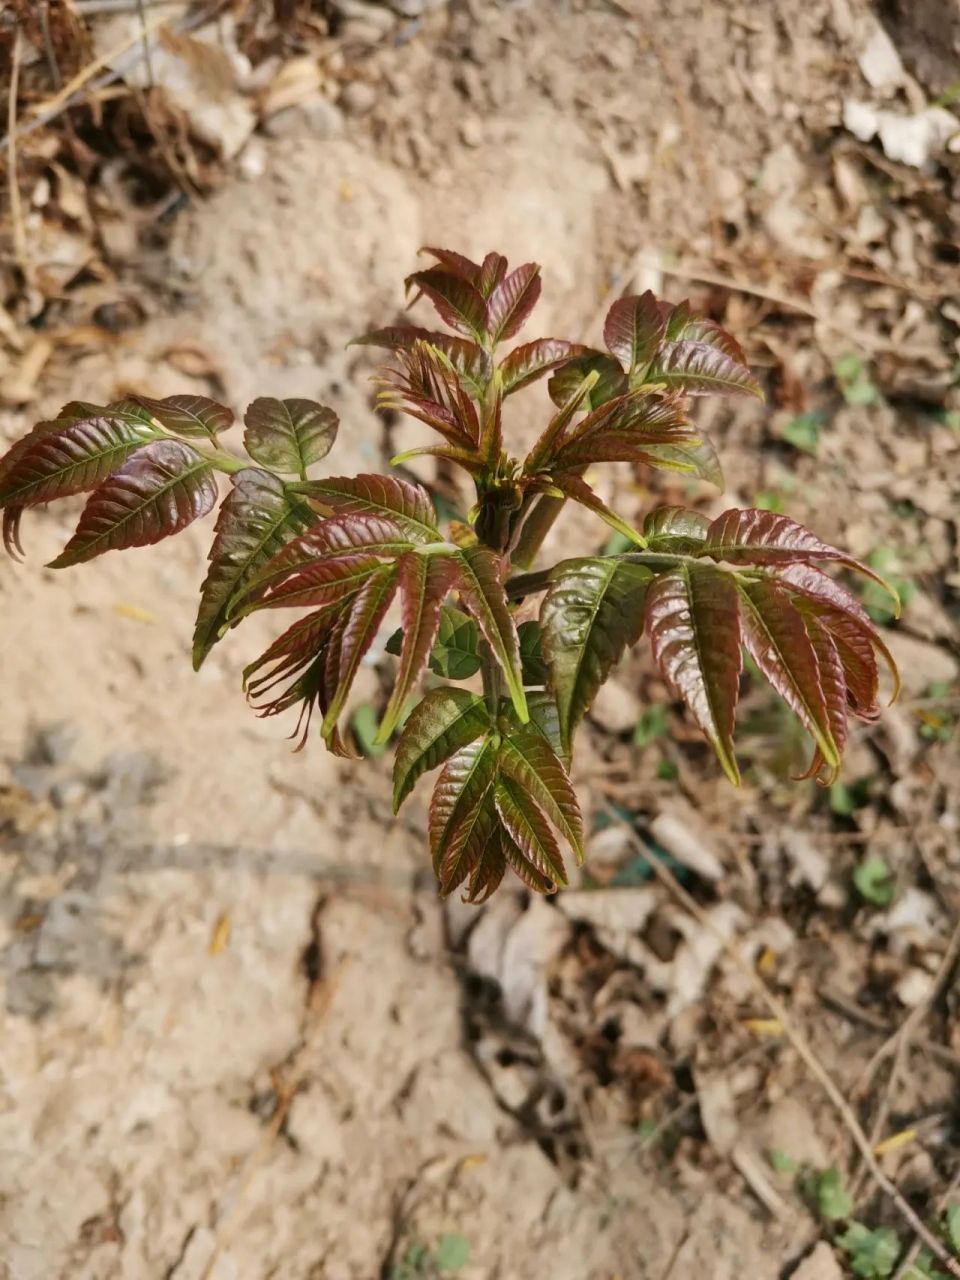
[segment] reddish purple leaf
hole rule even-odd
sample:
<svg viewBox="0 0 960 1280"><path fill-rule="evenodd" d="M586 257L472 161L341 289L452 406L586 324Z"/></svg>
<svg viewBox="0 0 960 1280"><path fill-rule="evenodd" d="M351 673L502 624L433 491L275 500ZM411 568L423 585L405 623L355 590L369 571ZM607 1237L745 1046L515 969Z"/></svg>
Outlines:
<svg viewBox="0 0 960 1280"><path fill-rule="evenodd" d="M461 900L472 905L480 905L486 902L501 883L506 869L506 860L504 852L504 841L515 848L501 825L496 819L495 809L491 814L489 805L485 818L489 820L492 831L490 838L484 842L482 854L471 872L466 892Z"/></svg>
<svg viewBox="0 0 960 1280"><path fill-rule="evenodd" d="M489 319L488 325L492 340L495 344L513 337L523 325L535 306L541 291L540 266L534 263L526 263L515 269L498 284L487 302Z"/></svg>
<svg viewBox="0 0 960 1280"><path fill-rule="evenodd" d="M686 704L699 728L711 743L726 774L736 786L740 779L733 743L735 715L742 664L740 615L736 589L731 575L705 567L686 565L657 577L647 592L646 620L653 656L673 695Z"/></svg>
<svg viewBox="0 0 960 1280"><path fill-rule="evenodd" d="M481 266L478 281L476 282L481 293L485 298L489 298L492 293L505 277L508 267L508 260L499 253L494 252L486 255Z"/></svg>
<svg viewBox="0 0 960 1280"><path fill-rule="evenodd" d="M331 477L290 486L293 491L301 493L340 516L352 515L381 517L394 527L403 531L411 541L426 544L442 540L438 530L436 513L429 495L422 486L393 475L362 474L351 477Z"/></svg>
<svg viewBox="0 0 960 1280"><path fill-rule="evenodd" d="M427 664L439 627L441 608L457 574L458 568L453 556L427 555L411 552L399 559L397 584L401 595L401 622L403 637L399 666L392 694L377 733L376 742L388 741L418 680Z"/></svg>
<svg viewBox="0 0 960 1280"><path fill-rule="evenodd" d="M835 770L840 764L840 751L833 737L831 720L821 679L818 658L805 626L803 616L792 602L786 589L773 579L764 579L739 586L744 644L763 674L777 693L795 712L810 733L826 765Z"/></svg>
<svg viewBox="0 0 960 1280"><path fill-rule="evenodd" d="M785 565L792 562L835 561L861 573L882 585L887 586L872 570L844 552L824 542L803 526L785 516L761 509L731 509L717 517L710 526L702 553L729 563L761 565Z"/></svg>
<svg viewBox="0 0 960 1280"><path fill-rule="evenodd" d="M803 612L803 617L809 639L817 660L820 686L823 694L831 736L836 746L838 759L837 764L830 767L826 781L833 782L839 770L839 758L842 754L847 738L848 691L844 666L835 641L830 632L812 612ZM818 776L826 763L823 754L818 745L805 777Z"/></svg>
<svg viewBox="0 0 960 1280"><path fill-rule="evenodd" d="M261 469L249 468L232 477L232 489L220 509L216 526L216 535L209 554L210 566L201 590L201 598L193 640L193 665L196 670L228 625L228 610L231 602L282 547L314 522L308 506L288 497L282 481Z"/></svg>
<svg viewBox="0 0 960 1280"><path fill-rule="evenodd" d="M583 823L577 798L564 765L540 730L531 724L521 724L501 740L499 761L501 774L517 783L535 805L539 807L575 852L578 862L583 859Z"/></svg>
<svg viewBox="0 0 960 1280"><path fill-rule="evenodd" d="M335 601L344 601L354 596L374 571L382 567L382 561L372 554L349 554L320 559L277 582L259 597L254 607L260 609L299 607L317 608Z"/></svg>
<svg viewBox="0 0 960 1280"><path fill-rule="evenodd" d="M393 773L393 809L397 811L422 774L436 768L458 750L487 732L493 726L484 699L464 689L445 687L429 691L411 713L405 724L397 745Z"/></svg>
<svg viewBox="0 0 960 1280"><path fill-rule="evenodd" d="M702 342L683 340L662 345L646 376L649 382L665 384L668 388L681 390L693 395L715 393L752 395L759 399L764 398L760 386L748 368L717 348Z"/></svg>
<svg viewBox="0 0 960 1280"><path fill-rule="evenodd" d="M488 304L476 288L466 280L441 268L433 268L425 271L417 272L407 278L407 288L415 287L430 299L443 321L458 332L479 340L485 335L488 325Z"/></svg>
<svg viewBox="0 0 960 1280"><path fill-rule="evenodd" d="M440 248L426 246L420 251L433 257L447 270L476 287L481 283L482 266L457 252Z"/></svg>
<svg viewBox="0 0 960 1280"><path fill-rule="evenodd" d="M148 428L102 410L100 416L40 424L11 450L5 459L0 488L0 506L26 507L93 490L131 455L156 437Z"/></svg>
<svg viewBox="0 0 960 1280"><path fill-rule="evenodd" d="M509 835L522 855L523 861L520 865L529 864L534 869L536 881L545 881L549 887L545 890L537 882L531 886L540 891L550 891L567 883L562 854L549 823L528 792L512 778L501 776L495 785L494 798L497 811ZM515 863L515 869L522 873Z"/></svg>
<svg viewBox="0 0 960 1280"><path fill-rule="evenodd" d="M510 394L531 384L548 372L558 368L572 359L589 354L590 349L580 344L557 339L547 338L533 341L516 347L505 357L500 366L504 395Z"/></svg>
<svg viewBox="0 0 960 1280"><path fill-rule="evenodd" d="M212 509L218 498L217 483L209 463L187 445L171 440L156 440L140 449L106 480L89 498L75 533L63 551L49 566L63 568L91 559L110 550L153 544L180 531Z"/></svg>
<svg viewBox="0 0 960 1280"><path fill-rule="evenodd" d="M336 731L337 723L361 661L373 642L397 589L397 570L395 564L388 564L374 571L359 592L352 598L338 637L338 647L335 662L327 661L326 671L330 673L332 678L327 690L329 700L323 719L322 734L329 743Z"/></svg>
<svg viewBox="0 0 960 1280"><path fill-rule="evenodd" d="M563 473L549 477L549 483L563 494L592 511L613 529L638 546L645 546L644 540L637 530L602 501L587 482L580 475Z"/></svg>
<svg viewBox="0 0 960 1280"><path fill-rule="evenodd" d="M485 548L478 546L460 549L455 558L459 568L457 584L463 608L473 616L503 670L516 713L524 724L529 718L523 686L518 635L504 589L504 565L500 556Z"/></svg>
<svg viewBox="0 0 960 1280"><path fill-rule="evenodd" d="M650 364L664 335L666 324L659 311L656 297L649 290L641 295L624 297L614 302L607 314L604 326L604 341L608 349L620 362L630 376L642 373Z"/></svg>
<svg viewBox="0 0 960 1280"><path fill-rule="evenodd" d="M429 837L432 860L444 895L449 894L470 872L480 858L492 834L492 803L486 803L497 774L497 749L494 739L478 738L456 751L447 761L435 786L429 810Z"/></svg>
<svg viewBox="0 0 960 1280"><path fill-rule="evenodd" d="M135 404L144 407L162 427L178 435L190 438L207 438L216 443L216 436L234 424L235 416L231 409L207 397L187 394L181 394L161 399L153 399L142 396L134 397Z"/></svg>

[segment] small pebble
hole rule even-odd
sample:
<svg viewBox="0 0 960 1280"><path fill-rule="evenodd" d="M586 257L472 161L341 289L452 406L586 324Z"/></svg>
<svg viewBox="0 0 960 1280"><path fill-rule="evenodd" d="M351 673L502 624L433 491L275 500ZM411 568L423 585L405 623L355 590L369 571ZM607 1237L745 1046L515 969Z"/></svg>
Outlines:
<svg viewBox="0 0 960 1280"><path fill-rule="evenodd" d="M367 114L374 106L377 100L377 93L373 86L363 81L356 80L346 85L340 96L340 105L347 114L354 116L361 116Z"/></svg>
<svg viewBox="0 0 960 1280"><path fill-rule="evenodd" d="M481 145L483 141L483 130L481 122L475 117L466 117L460 125L460 139L468 147L475 148Z"/></svg>
<svg viewBox="0 0 960 1280"><path fill-rule="evenodd" d="M929 996L932 990L934 980L932 976L924 970L915 967L907 970L896 984L895 991L897 997L906 1008L915 1008L922 1004Z"/></svg>

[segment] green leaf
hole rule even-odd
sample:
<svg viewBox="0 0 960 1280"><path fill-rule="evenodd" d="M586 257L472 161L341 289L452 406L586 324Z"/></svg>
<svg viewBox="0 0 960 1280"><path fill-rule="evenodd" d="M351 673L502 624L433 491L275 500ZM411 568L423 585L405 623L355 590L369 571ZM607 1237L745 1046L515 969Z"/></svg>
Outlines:
<svg viewBox="0 0 960 1280"><path fill-rule="evenodd" d="M893 902L895 890L895 877L886 863L877 855L868 855L862 863L856 867L853 873L853 884L862 898L880 908L886 908Z"/></svg>
<svg viewBox="0 0 960 1280"><path fill-rule="evenodd" d="M231 409L209 398L196 395L182 394L160 399L136 396L135 403L143 407L165 429L177 435L189 438L206 438L217 444L216 436L233 425L236 417Z"/></svg>
<svg viewBox="0 0 960 1280"><path fill-rule="evenodd" d="M794 447L813 456L817 455L819 448L820 429L824 416L816 410L798 415L785 424L781 432L782 438Z"/></svg>
<svg viewBox="0 0 960 1280"><path fill-rule="evenodd" d="M561 852L549 823L531 795L516 780L502 776L496 783L494 797L497 811L508 833L522 855L523 859L533 867L539 878L548 881L554 889L567 883Z"/></svg>
<svg viewBox="0 0 960 1280"><path fill-rule="evenodd" d="M845 1184L842 1173L835 1166L814 1174L812 1182L812 1190L817 1211L821 1217L829 1221L839 1221L849 1218L854 1209L853 1200Z"/></svg>
<svg viewBox="0 0 960 1280"><path fill-rule="evenodd" d="M330 409L312 400L263 397L254 400L245 412L244 446L251 457L266 467L305 478L309 466L325 457L333 446L339 425L337 415Z"/></svg>
<svg viewBox="0 0 960 1280"><path fill-rule="evenodd" d="M553 751L561 760L565 767L569 768L569 759L561 741L559 715L555 699L549 691L534 690L528 693L528 702L530 714L530 723L543 735ZM511 710L510 704L504 701L502 706Z"/></svg>
<svg viewBox="0 0 960 1280"><path fill-rule="evenodd" d="M505 396L530 385L548 372L565 364L573 358L587 354L590 349L580 344L557 339L548 338L533 341L516 347L505 357L500 366L500 372Z"/></svg>
<svg viewBox="0 0 960 1280"><path fill-rule="evenodd" d="M738 586L742 609L743 638L746 648L762 673L777 693L798 716L813 738L819 752L828 767L836 772L840 762L840 753L832 731L831 714L827 706L818 658L801 614L793 604L787 592L775 580L765 579Z"/></svg>
<svg viewBox="0 0 960 1280"><path fill-rule="evenodd" d="M230 602L287 542L310 526L311 516L303 504L290 502L280 479L252 467L238 473L232 479L232 489L222 505L217 521L215 538L209 554L210 566L201 589L201 599L193 639L193 666L197 670L228 624L227 613Z"/></svg>
<svg viewBox="0 0 960 1280"><path fill-rule="evenodd" d="M397 583L401 596L403 643L394 688L384 713L377 740L381 744L387 741L397 724L411 692L426 666L438 630L443 602L456 577L457 567L452 557L435 555L425 556L411 551L398 561Z"/></svg>
<svg viewBox="0 0 960 1280"><path fill-rule="evenodd" d="M611 400L625 394L629 389L628 380L618 361L604 352L592 352L565 363L548 381L548 394L555 405L563 407L580 386L584 378L595 372L598 376L582 406L589 410L596 409Z"/></svg>
<svg viewBox="0 0 960 1280"><path fill-rule="evenodd" d="M155 440L138 451L104 481L88 499L75 533L63 551L49 566L63 568L89 560L110 550L153 544L180 531L212 509L218 498L217 483L210 464L186 444L171 440Z"/></svg>
<svg viewBox="0 0 960 1280"><path fill-rule="evenodd" d="M504 567L500 557L485 547L461 548L456 558L461 568L457 584L463 606L473 616L504 672L509 692L519 719L524 723L529 719L523 686L518 637L503 585Z"/></svg>
<svg viewBox="0 0 960 1280"><path fill-rule="evenodd" d="M434 868L440 882L441 892L445 897L470 873L482 858L496 825L496 816L492 804L492 792L497 772L497 743L495 738L485 737L477 739L455 752L447 761L435 786L429 810L429 839Z"/></svg>
<svg viewBox="0 0 960 1280"><path fill-rule="evenodd" d="M541 608L542 646L558 708L561 739L568 753L575 729L628 643L635 643L642 631L645 591L653 576L648 568L615 559L583 558L560 563L557 567Z"/></svg>
<svg viewBox="0 0 960 1280"><path fill-rule="evenodd" d="M350 724L360 750L364 756L374 758L383 754L387 750L385 743L380 740L376 712L370 704L364 703L355 709L350 719Z"/></svg>
<svg viewBox="0 0 960 1280"><path fill-rule="evenodd" d="M397 569L395 564L388 564L374 571L357 594L352 598L342 631L335 662L328 663L333 677L328 706L323 718L322 733L328 745L335 732L337 723L362 658L373 642L397 588Z"/></svg>
<svg viewBox="0 0 960 1280"><path fill-rule="evenodd" d="M439 766L455 752L491 729L490 717L483 699L474 693L454 688L443 688L430 691L411 713L407 720L397 745L393 774L393 808L397 812L421 775Z"/></svg>
<svg viewBox="0 0 960 1280"><path fill-rule="evenodd" d="M429 662L431 670L445 679L456 680L465 680L475 675L483 663L479 651L479 632L473 620L459 610L448 605L441 612L438 634Z"/></svg>
<svg viewBox="0 0 960 1280"><path fill-rule="evenodd" d="M518 629L522 669L524 683L529 686L542 686L547 682L548 672L542 653L541 640L541 627L537 621L531 620L520 623Z"/></svg>
<svg viewBox="0 0 960 1280"><path fill-rule="evenodd" d="M682 700L716 752L725 773L736 786L741 779L732 743L741 669L741 629L736 586L729 574L703 566L685 565L658 577L648 591L646 617L653 655L673 695Z"/></svg>
<svg viewBox="0 0 960 1280"><path fill-rule="evenodd" d="M871 1231L858 1222L852 1222L845 1233L836 1242L849 1257L854 1274L867 1280L885 1280L893 1275L902 1248L898 1233L891 1227L882 1227Z"/></svg>
<svg viewBox="0 0 960 1280"><path fill-rule="evenodd" d="M428 544L440 540L435 509L427 491L421 486L392 475L361 474L349 477L329 477L319 480L292 484L290 488L339 515L381 516L400 528L413 541Z"/></svg>
<svg viewBox="0 0 960 1280"><path fill-rule="evenodd" d="M641 749L648 746L660 738L664 737L667 731L667 715L666 708L661 705L656 705L642 712L635 727L633 739L635 745Z"/></svg>
<svg viewBox="0 0 960 1280"><path fill-rule="evenodd" d="M32 506L94 489L134 452L156 437L156 433L140 423L98 409L98 416L41 423L5 456L0 474L0 506Z"/></svg>
<svg viewBox="0 0 960 1280"><path fill-rule="evenodd" d="M510 731L500 744L500 774L518 783L537 807L541 809L573 849L579 863L583 856L583 823L578 803L564 765L542 733L534 726L525 723Z"/></svg>
<svg viewBox="0 0 960 1280"><path fill-rule="evenodd" d="M607 314L604 326L604 340L608 349L620 362L631 376L644 373L652 360L665 333L666 323L660 313L655 296L649 290L641 295L625 297L614 302Z"/></svg>
<svg viewBox="0 0 960 1280"><path fill-rule="evenodd" d="M436 1265L443 1271L450 1273L455 1273L463 1269L469 1261L471 1252L469 1242L463 1235L456 1233L442 1235L438 1242L435 1254Z"/></svg>
<svg viewBox="0 0 960 1280"><path fill-rule="evenodd" d="M650 551L662 551L679 554L689 552L696 553L706 538L710 523L709 518L696 511L676 506L665 506L653 510L644 518L643 533Z"/></svg>
<svg viewBox="0 0 960 1280"><path fill-rule="evenodd" d="M540 266L534 263L527 263L518 267L501 281L492 292L487 303L489 331L494 345L515 335L523 325L535 306L541 291Z"/></svg>
<svg viewBox="0 0 960 1280"><path fill-rule="evenodd" d="M664 344L661 348L646 375L646 381L659 383L696 395L718 392L726 394L747 394L763 400L763 394L758 382L747 367L716 347L700 341L681 340Z"/></svg>
<svg viewBox="0 0 960 1280"><path fill-rule="evenodd" d="M458 332L480 341L485 337L489 322L488 303L472 283L442 268L432 268L411 274L406 281L407 289L416 288L430 299L443 321Z"/></svg>
<svg viewBox="0 0 960 1280"><path fill-rule="evenodd" d="M722 470L715 448L709 439L703 437L697 444L656 444L644 446L644 451L650 464L661 469L695 474L722 491L724 487L724 480Z"/></svg>

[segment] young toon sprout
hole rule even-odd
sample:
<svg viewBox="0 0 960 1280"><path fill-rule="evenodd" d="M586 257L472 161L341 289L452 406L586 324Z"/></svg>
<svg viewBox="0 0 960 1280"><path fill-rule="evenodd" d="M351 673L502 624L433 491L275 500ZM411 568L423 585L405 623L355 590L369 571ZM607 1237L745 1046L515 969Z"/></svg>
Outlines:
<svg viewBox="0 0 960 1280"><path fill-rule="evenodd" d="M51 566L70 567L110 551L158 542L210 512L219 500L218 471L230 479L219 510L194 633L194 668L229 630L255 610L296 610L295 621L243 672L246 694L264 717L299 708L296 734L302 747L316 711L323 741L336 755L351 753L340 724L352 681L396 600L402 625L388 644L399 664L377 737L385 743L401 725L394 768L394 806L397 810L423 773L440 768L429 812L429 849L443 895L464 883L467 901L487 900L509 867L533 890L546 893L565 883L564 848L583 858L583 822L568 772L576 729L614 664L645 633L672 695L685 703L733 783L740 782L732 737L744 649L814 741L809 773L830 781L839 768L851 715L870 721L878 715L878 656L896 673L890 654L855 595L823 566L872 571L786 517L761 510L728 510L714 520L678 506L652 510L639 530L603 503L584 476L595 464L624 460L721 482L716 453L688 416L690 398L710 393L762 396L736 341L715 323L646 293L616 300L605 319L605 351L550 337L503 349L528 319L542 287L536 263L514 268L497 252L476 263L452 251L428 249L436 265L408 277L407 288L428 298L451 333L411 327L384 328L357 340L394 354L380 381L379 405L418 417L443 440L402 456L430 453L464 469L475 483L477 500L468 523L442 524L426 489L395 475L312 476L335 442L339 420L331 409L308 400L256 399L244 413L243 459L220 448L220 436L235 422L231 409L201 396L131 397L106 406L72 401L54 421L41 422L0 460L0 505L6 549L18 553L20 517L28 507L89 493L75 533ZM548 569L529 572L549 527L568 499L593 511L632 544L626 553L569 558ZM513 456L504 435L504 402L546 375L554 411L525 459ZM432 688L408 711L426 666L451 681L482 673L483 695L447 683ZM539 622L515 623L515 603L542 594Z"/></svg>

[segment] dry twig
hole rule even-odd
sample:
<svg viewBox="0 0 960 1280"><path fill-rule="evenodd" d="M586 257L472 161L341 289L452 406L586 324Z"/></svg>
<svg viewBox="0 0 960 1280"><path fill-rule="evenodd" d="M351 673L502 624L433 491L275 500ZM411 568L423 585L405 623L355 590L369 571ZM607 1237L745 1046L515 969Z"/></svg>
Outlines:
<svg viewBox="0 0 960 1280"><path fill-rule="evenodd" d="M15 260L26 280L30 274L17 168L16 129L21 55L21 33L19 27L15 32L12 50L8 108L8 136L7 140L9 203Z"/></svg>

